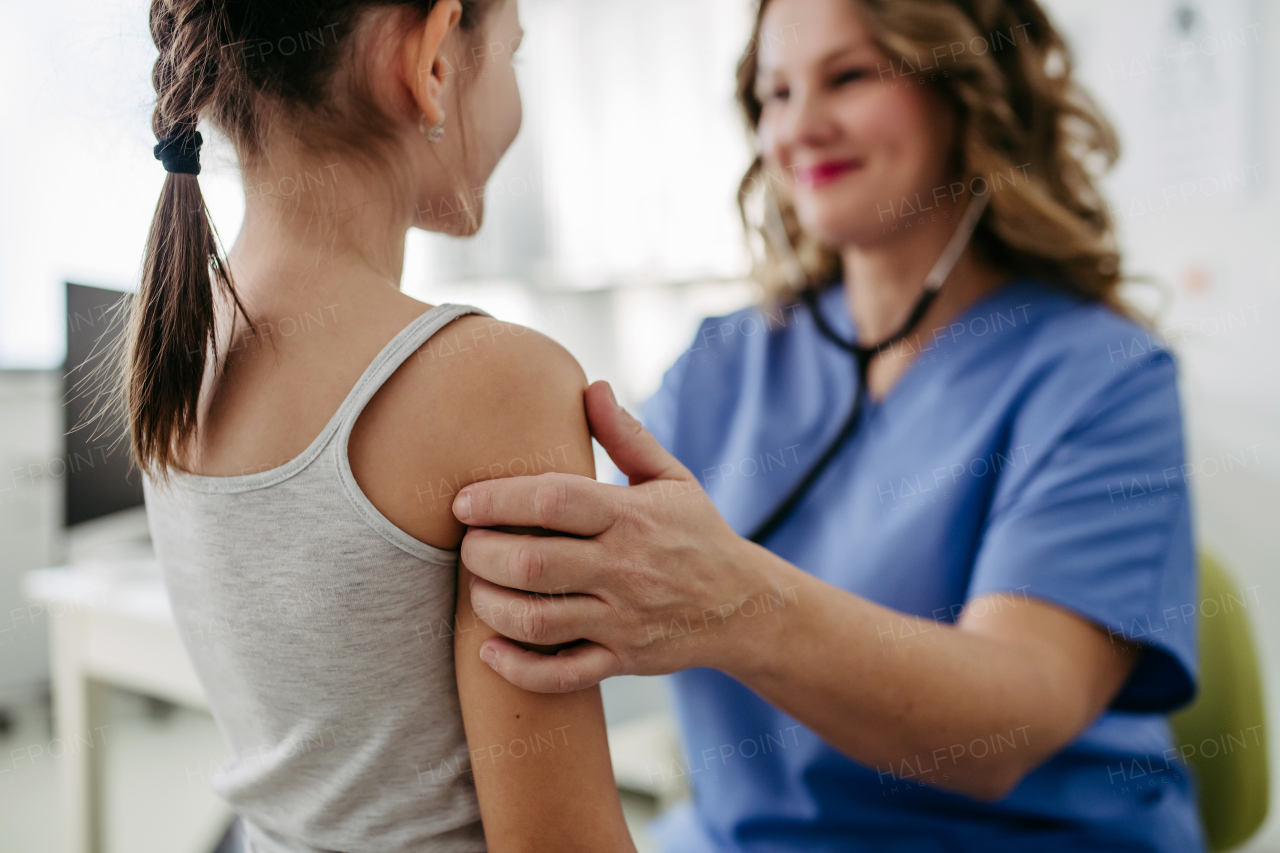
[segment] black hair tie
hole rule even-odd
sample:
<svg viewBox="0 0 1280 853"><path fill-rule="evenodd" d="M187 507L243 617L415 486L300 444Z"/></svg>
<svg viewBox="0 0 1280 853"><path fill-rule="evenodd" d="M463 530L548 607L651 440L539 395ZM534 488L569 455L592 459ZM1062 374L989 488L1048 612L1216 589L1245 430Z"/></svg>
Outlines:
<svg viewBox="0 0 1280 853"><path fill-rule="evenodd" d="M198 175L200 171L199 152L203 141L200 132L192 130L179 131L161 139L153 150L155 158L163 163L165 170L170 173Z"/></svg>

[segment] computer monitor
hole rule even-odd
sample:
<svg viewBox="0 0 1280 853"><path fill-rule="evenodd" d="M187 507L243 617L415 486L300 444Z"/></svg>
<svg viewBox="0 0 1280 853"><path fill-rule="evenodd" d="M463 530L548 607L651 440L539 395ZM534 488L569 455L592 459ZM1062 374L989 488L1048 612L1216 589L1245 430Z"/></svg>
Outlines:
<svg viewBox="0 0 1280 853"><path fill-rule="evenodd" d="M131 294L109 289L66 283L67 326L67 355L64 367L63 408L67 471L65 481L65 523L67 527L143 505L142 474L131 462L131 449L124 424L115 420L85 423L94 405L102 406L96 380L84 381L115 352L112 345L124 332L121 300L131 299Z"/></svg>

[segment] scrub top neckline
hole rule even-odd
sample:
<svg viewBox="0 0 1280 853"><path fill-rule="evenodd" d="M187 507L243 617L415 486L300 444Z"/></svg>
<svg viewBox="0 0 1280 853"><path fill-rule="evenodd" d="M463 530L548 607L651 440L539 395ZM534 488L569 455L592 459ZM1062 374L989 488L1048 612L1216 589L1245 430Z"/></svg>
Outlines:
<svg viewBox="0 0 1280 853"><path fill-rule="evenodd" d="M952 342L950 338L934 336L932 342L926 340L925 329L917 328L905 340L920 345L904 371L882 397L878 398L869 392L866 396L866 417L870 417L881 410L892 400L901 395L899 389L923 381L912 377L925 372L921 365L931 363L935 359L921 359L924 354L943 351ZM847 309L844 294L845 282L841 282L829 287L819 295L818 305L824 317L835 332L848 342L860 343L854 319ZM931 332L953 324L968 324L975 315L1010 295L1018 288L1033 284L1030 280L1012 276L1007 282L975 300L941 326L934 326ZM823 337L824 343L832 344Z"/></svg>

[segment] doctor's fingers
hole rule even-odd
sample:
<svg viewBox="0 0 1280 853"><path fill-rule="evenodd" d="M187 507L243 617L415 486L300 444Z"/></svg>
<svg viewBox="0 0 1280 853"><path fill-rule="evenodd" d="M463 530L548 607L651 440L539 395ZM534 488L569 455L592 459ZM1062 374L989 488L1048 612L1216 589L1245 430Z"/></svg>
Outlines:
<svg viewBox="0 0 1280 853"><path fill-rule="evenodd" d="M535 593L581 593L596 594L604 548L596 540L557 536L545 536L511 533L481 528L468 529L461 544L461 561L473 574L500 586Z"/></svg>
<svg viewBox="0 0 1280 853"><path fill-rule="evenodd" d="M553 645L570 642L590 636L608 617L608 606L595 597L587 595L532 595L493 584L475 576L469 592L472 608L479 619L501 634L516 641L538 645Z"/></svg>
<svg viewBox="0 0 1280 853"><path fill-rule="evenodd" d="M536 475L478 482L462 489L454 500L453 508L456 518L472 527L514 526L519 527L539 527L580 536L593 536L607 529L615 516L616 492L626 491L621 487L606 485L582 476L559 473Z"/></svg>
<svg viewBox="0 0 1280 853"><path fill-rule="evenodd" d="M514 685L530 692L545 693L567 693L594 686L606 678L623 673L623 666L616 656L606 648L591 642L583 642L552 656L525 649L502 637L496 637L486 641L481 648L482 655L491 651L495 655L490 664L498 674Z"/></svg>

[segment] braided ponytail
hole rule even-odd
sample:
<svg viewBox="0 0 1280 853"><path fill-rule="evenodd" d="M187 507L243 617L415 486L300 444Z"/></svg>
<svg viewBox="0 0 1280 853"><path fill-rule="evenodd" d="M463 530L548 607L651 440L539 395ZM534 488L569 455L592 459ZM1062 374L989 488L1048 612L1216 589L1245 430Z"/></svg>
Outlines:
<svg viewBox="0 0 1280 853"><path fill-rule="evenodd" d="M125 403L135 457L144 471L164 473L175 464L195 434L200 390L209 356L217 361L214 288L221 288L242 315L249 319L237 295L195 173L167 173L147 240L141 279L130 320L125 380ZM202 111L214 101L220 85L219 62L224 27L216 11L221 4L192 0L153 0L150 16L151 35L160 51L151 75L158 99L151 126L162 147L170 140L199 140L195 130Z"/></svg>

